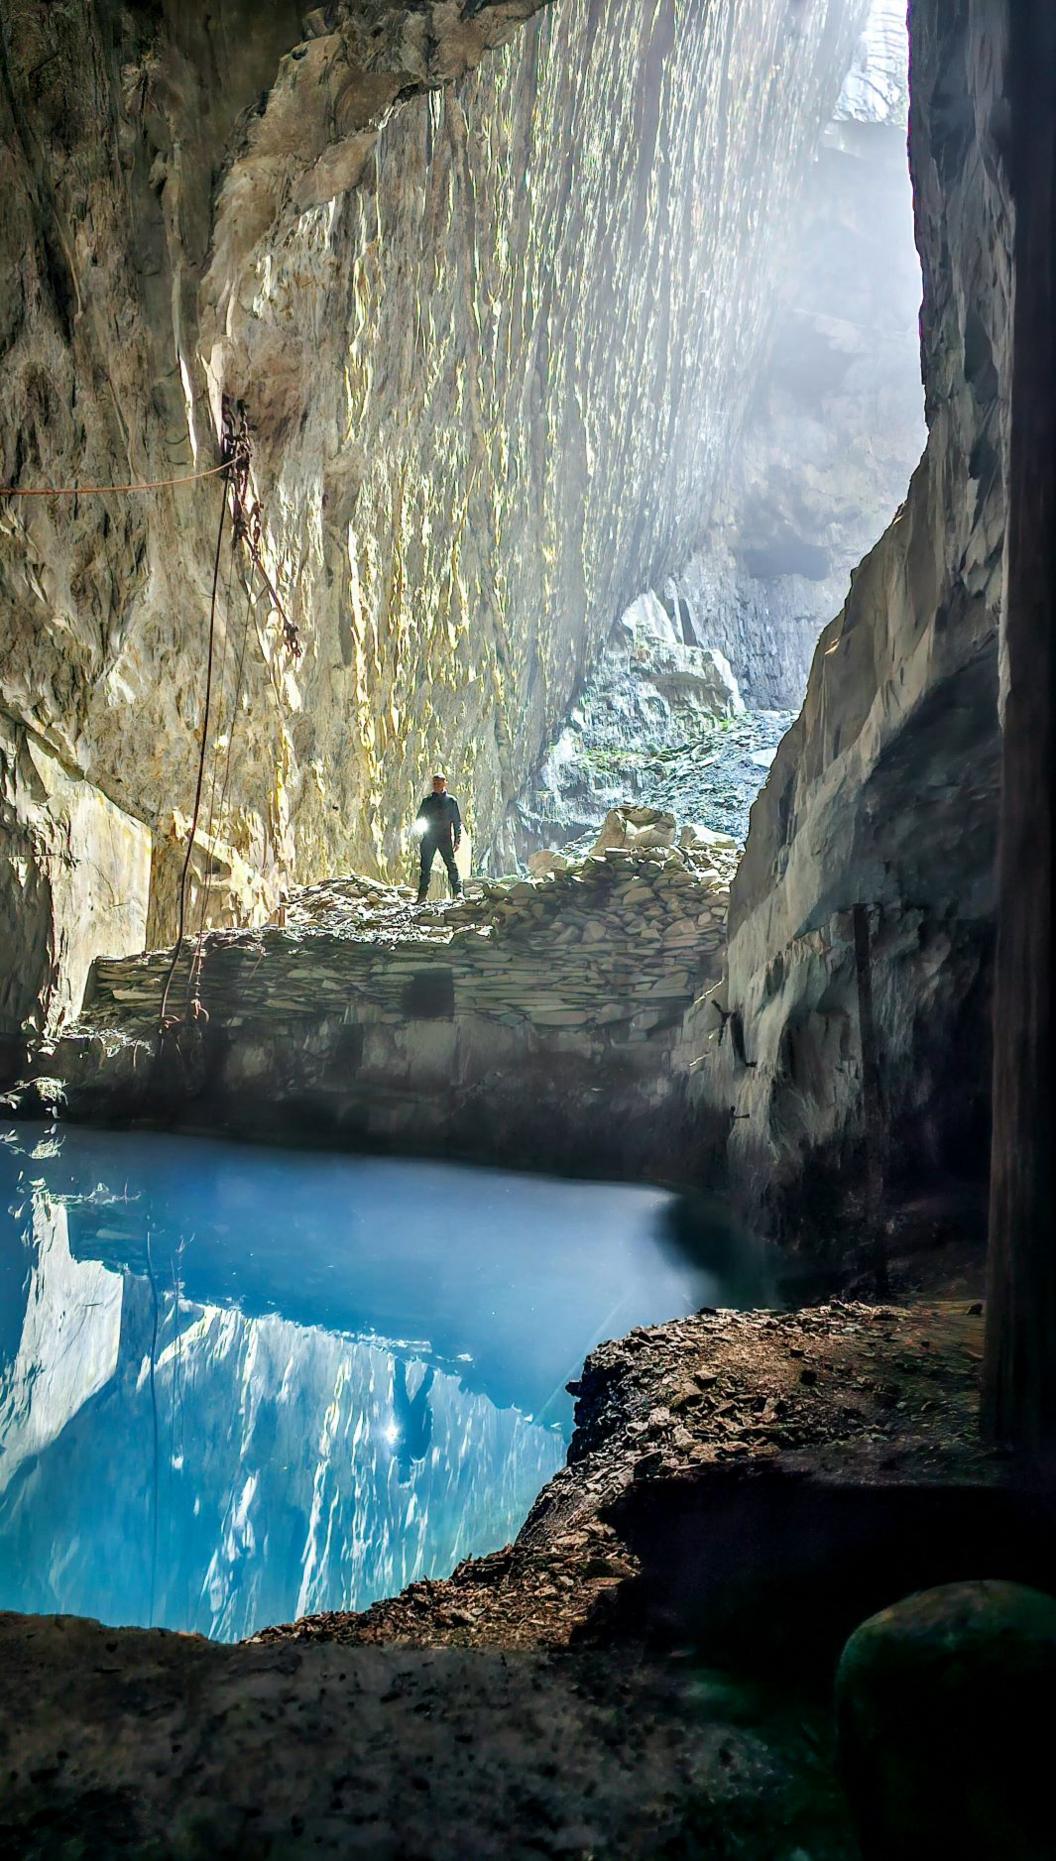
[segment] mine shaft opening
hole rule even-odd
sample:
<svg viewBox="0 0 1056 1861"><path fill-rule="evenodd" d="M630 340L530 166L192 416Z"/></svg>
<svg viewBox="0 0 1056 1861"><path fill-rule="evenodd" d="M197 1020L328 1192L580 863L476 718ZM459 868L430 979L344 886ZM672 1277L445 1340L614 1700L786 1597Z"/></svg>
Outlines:
<svg viewBox="0 0 1056 1861"><path fill-rule="evenodd" d="M672 814L679 829L699 826L744 845L750 810L781 741L798 713L819 634L841 612L850 579L900 507L925 442L919 320L922 287L908 158L909 36L903 0L873 0L861 39L796 201L775 237L769 329L735 411L731 465L690 551L634 594L579 680L572 704L509 813L510 842L521 860L545 870L547 852L588 852L609 811L627 805ZM690 410L685 443L694 444Z"/></svg>

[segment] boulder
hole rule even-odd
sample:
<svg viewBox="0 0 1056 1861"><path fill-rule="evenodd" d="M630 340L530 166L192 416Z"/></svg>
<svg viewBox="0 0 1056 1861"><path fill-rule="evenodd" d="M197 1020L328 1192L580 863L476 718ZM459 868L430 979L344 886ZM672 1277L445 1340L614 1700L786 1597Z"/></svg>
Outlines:
<svg viewBox="0 0 1056 1861"><path fill-rule="evenodd" d="M651 808L625 805L610 810L592 850L596 854L602 854L611 849L642 851L651 849L674 847L677 826L674 814Z"/></svg>
<svg viewBox="0 0 1056 1861"><path fill-rule="evenodd" d="M732 836L715 831L696 823L686 823L678 836L678 845L685 850L712 848L725 849L734 853L737 849L737 842Z"/></svg>
<svg viewBox="0 0 1056 1861"><path fill-rule="evenodd" d="M546 877L568 870L574 863L570 855L549 849L539 851L530 855L527 862L529 872L536 878Z"/></svg>
<svg viewBox="0 0 1056 1861"><path fill-rule="evenodd" d="M969 1861L1039 1861L1054 1851L1050 1776L1051 1702L1056 1691L1056 1598L1009 1581L960 1581L913 1595L866 1620L849 1639L840 1660L836 1688L840 1761L865 1861L934 1861L941 1855Z"/></svg>

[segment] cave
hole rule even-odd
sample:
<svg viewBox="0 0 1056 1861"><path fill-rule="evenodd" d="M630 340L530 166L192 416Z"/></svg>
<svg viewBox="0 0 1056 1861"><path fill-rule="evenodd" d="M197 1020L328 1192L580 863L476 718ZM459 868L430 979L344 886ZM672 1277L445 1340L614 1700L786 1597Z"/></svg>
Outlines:
<svg viewBox="0 0 1056 1861"><path fill-rule="evenodd" d="M1050 1168L1052 609L1056 575L1056 13L1035 0L571 0L336 0L319 7L0 0L0 1283L0 1835L17 1856L636 1856L1039 1861L1054 1849L1040 1699L1056 1673L1056 1300Z"/></svg>

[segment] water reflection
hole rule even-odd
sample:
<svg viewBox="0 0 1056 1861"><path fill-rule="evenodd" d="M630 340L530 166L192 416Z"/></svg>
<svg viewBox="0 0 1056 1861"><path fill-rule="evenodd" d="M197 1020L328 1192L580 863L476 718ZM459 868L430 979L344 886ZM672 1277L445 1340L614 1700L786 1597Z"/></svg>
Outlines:
<svg viewBox="0 0 1056 1861"><path fill-rule="evenodd" d="M394 1417L391 1431L396 1450L398 1476L404 1485L410 1480L413 1463L424 1460L432 1438L433 1418L428 1399L435 1373L432 1366L427 1366L413 1397L408 1393L406 1367L401 1358L394 1363L393 1382L393 1397Z"/></svg>
<svg viewBox="0 0 1056 1861"><path fill-rule="evenodd" d="M19 1128L0 1147L0 1607L78 1613L239 1638L265 1623L324 1608L354 1608L508 1540L563 1457L571 1406L563 1385L598 1337L717 1301L718 1282L673 1253L664 1238L673 1199L657 1191L563 1183L438 1166L257 1150L200 1140Z"/></svg>

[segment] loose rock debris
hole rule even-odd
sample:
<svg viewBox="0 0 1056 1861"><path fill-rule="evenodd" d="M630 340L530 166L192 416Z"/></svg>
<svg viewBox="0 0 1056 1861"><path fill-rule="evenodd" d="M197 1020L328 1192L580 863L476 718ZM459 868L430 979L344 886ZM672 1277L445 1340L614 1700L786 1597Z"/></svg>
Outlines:
<svg viewBox="0 0 1056 1861"><path fill-rule="evenodd" d="M565 1466L543 1490L515 1543L486 1558L467 1560L447 1580L421 1582L357 1615L325 1614L267 1630L261 1640L329 1639L425 1645L561 1648L592 1632L599 1605L640 1566L610 1513L632 1483L706 1479L735 1465L866 1484L992 1479L995 1463L978 1442L976 1410L983 1323L978 1306L936 1303L905 1308L834 1303L794 1313L710 1312L633 1332L592 1352L576 1384L576 1427Z"/></svg>

